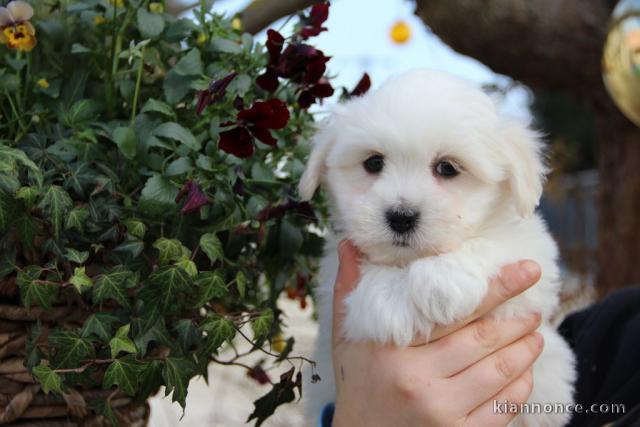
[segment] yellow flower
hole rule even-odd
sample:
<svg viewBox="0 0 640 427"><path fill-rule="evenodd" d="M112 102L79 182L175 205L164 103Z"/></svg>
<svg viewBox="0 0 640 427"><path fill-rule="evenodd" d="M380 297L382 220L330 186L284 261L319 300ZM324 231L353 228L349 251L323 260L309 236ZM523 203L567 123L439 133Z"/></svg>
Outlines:
<svg viewBox="0 0 640 427"><path fill-rule="evenodd" d="M206 34L202 33L198 34L197 43L201 45L205 43L207 41L207 37Z"/></svg>
<svg viewBox="0 0 640 427"><path fill-rule="evenodd" d="M234 30L239 30L240 32L243 28L243 24L242 21L238 16L231 21L231 25Z"/></svg>
<svg viewBox="0 0 640 427"><path fill-rule="evenodd" d="M398 21L392 26L391 31L391 37L394 42L398 44L402 44L407 42L411 36L411 28L406 22L402 21Z"/></svg>
<svg viewBox="0 0 640 427"><path fill-rule="evenodd" d="M48 89L50 85L46 78L42 78L37 81L37 85L41 88L44 89Z"/></svg>
<svg viewBox="0 0 640 427"><path fill-rule="evenodd" d="M162 3L154 2L153 2L149 4L149 8L150 12L160 14L164 12L164 7Z"/></svg>
<svg viewBox="0 0 640 427"><path fill-rule="evenodd" d="M93 23L96 27L97 26L104 24L106 21L105 17L102 15L95 15L93 18Z"/></svg>
<svg viewBox="0 0 640 427"><path fill-rule="evenodd" d="M5 44L11 49L22 51L30 51L37 45L37 40L35 36L36 30L29 21L32 17L34 12L30 5L23 1L17 0L11 2L5 7L0 7L0 43Z"/></svg>
<svg viewBox="0 0 640 427"><path fill-rule="evenodd" d="M122 7L123 7L125 3L124 0L108 0L108 3L112 5L115 5L117 8Z"/></svg>

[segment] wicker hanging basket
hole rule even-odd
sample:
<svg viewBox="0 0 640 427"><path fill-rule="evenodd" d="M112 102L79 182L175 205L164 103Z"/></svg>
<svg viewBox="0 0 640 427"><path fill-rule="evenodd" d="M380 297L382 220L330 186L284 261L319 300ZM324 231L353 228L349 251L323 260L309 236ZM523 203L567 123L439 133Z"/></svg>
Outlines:
<svg viewBox="0 0 640 427"><path fill-rule="evenodd" d="M116 390L104 390L100 388L69 388L61 397L51 393L45 394L25 366L26 343L32 328L39 321L46 332L53 324L71 324L80 322L91 313L69 306L54 306L50 311L35 307L27 309L20 305L15 275L0 279L0 426L68 427L75 426L110 426L111 422L105 417L90 410L91 403L108 400L117 421L123 426L145 426L148 422L150 410L147 403L137 401Z"/></svg>

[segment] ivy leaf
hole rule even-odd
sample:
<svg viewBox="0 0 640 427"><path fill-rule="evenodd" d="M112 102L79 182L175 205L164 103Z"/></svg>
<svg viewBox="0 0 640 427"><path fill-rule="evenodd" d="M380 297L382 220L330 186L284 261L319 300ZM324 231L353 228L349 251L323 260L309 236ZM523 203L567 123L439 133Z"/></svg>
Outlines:
<svg viewBox="0 0 640 427"><path fill-rule="evenodd" d="M36 180L38 186L42 187L43 176L41 171L37 165L21 150L9 147L5 145L0 145L0 159L6 160L4 159L15 161L20 164L27 168L29 172L29 176Z"/></svg>
<svg viewBox="0 0 640 427"><path fill-rule="evenodd" d="M200 334L194 323L189 319L182 319L177 321L174 327L173 326L173 331L177 337L177 343L180 349L184 354L188 354L189 350L200 340Z"/></svg>
<svg viewBox="0 0 640 427"><path fill-rule="evenodd" d="M127 270L122 267L116 267L109 272L102 275L98 278L93 289L93 299L94 303L99 303L107 299L111 299L119 303L121 306L129 308L130 304L126 291L127 288L131 288L137 284L139 276L131 271Z"/></svg>
<svg viewBox="0 0 640 427"><path fill-rule="evenodd" d="M235 326L232 321L225 318L216 316L208 318L201 326L201 329L206 332L209 339L207 350L210 352L214 352L226 341L230 343L235 336L236 332Z"/></svg>
<svg viewBox="0 0 640 427"><path fill-rule="evenodd" d="M170 346L173 340L165 326L164 318L158 315L157 310L155 312L143 317L135 319L132 324L133 332L133 340L141 355L145 355L150 342L155 341Z"/></svg>
<svg viewBox="0 0 640 427"><path fill-rule="evenodd" d="M281 375L279 383L275 384L269 392L254 402L255 409L246 422L256 419L255 427L259 427L267 418L273 414L278 406L291 402L295 400L295 395L294 388L301 390L301 376L299 372L295 381L293 379L294 371L295 367Z"/></svg>
<svg viewBox="0 0 640 427"><path fill-rule="evenodd" d="M109 366L105 374L103 381L103 388L106 389L115 386L119 388L129 396L134 396L138 388L138 376L142 369L142 367L140 363L136 361L133 355L128 355L121 358L114 360Z"/></svg>
<svg viewBox="0 0 640 427"><path fill-rule="evenodd" d="M75 249L71 248L67 248L66 252L65 253L65 258L70 261L78 264L82 264L88 259L89 253L88 251L79 251Z"/></svg>
<svg viewBox="0 0 640 427"><path fill-rule="evenodd" d="M174 266L165 266L156 270L150 274L139 296L148 304L152 306L156 306L162 312L174 312L178 307L180 294L186 294L192 289L192 281L188 274L181 268Z"/></svg>
<svg viewBox="0 0 640 427"><path fill-rule="evenodd" d="M58 331L49 336L49 342L56 348L55 355L52 360L51 364L54 369L65 368L73 368L77 367L80 361L95 357L94 349L90 341L80 336L76 333L71 331Z"/></svg>
<svg viewBox="0 0 640 427"><path fill-rule="evenodd" d="M18 200L19 199L23 200L26 208L29 209L32 207L39 193L38 189L36 187L24 186L19 188L15 196Z"/></svg>
<svg viewBox="0 0 640 427"><path fill-rule="evenodd" d="M251 325L256 339L266 336L269 332L274 320L274 315L272 309L269 308L262 311L260 315L251 322Z"/></svg>
<svg viewBox="0 0 640 427"><path fill-rule="evenodd" d="M118 329L114 338L110 340L109 345L111 352L111 357L114 358L121 352L132 353L137 353L137 349L133 341L128 337L130 329L131 324L126 324Z"/></svg>
<svg viewBox="0 0 640 427"><path fill-rule="evenodd" d="M171 261L175 261L182 257L183 253L183 246L181 242L176 239L160 238L154 242L153 247L159 251L159 258L158 260L159 264L166 264Z"/></svg>
<svg viewBox="0 0 640 427"><path fill-rule="evenodd" d="M35 367L32 372L33 374L40 383L43 391L47 394L52 391L58 394L62 394L62 380L59 374L55 372L48 366L44 365L42 363Z"/></svg>
<svg viewBox="0 0 640 427"><path fill-rule="evenodd" d="M236 279L235 280L237 289L241 297L243 298L245 297L246 289L246 281L247 283L246 277L242 271L238 271L236 275Z"/></svg>
<svg viewBox="0 0 640 427"><path fill-rule="evenodd" d="M166 385L165 396L172 392L172 402L178 402L184 410L186 403L187 388L195 366L193 362L186 358L169 357L165 359L164 367L162 373Z"/></svg>
<svg viewBox="0 0 640 427"><path fill-rule="evenodd" d="M0 188L0 231L7 230L12 223L14 219L14 204L11 196Z"/></svg>
<svg viewBox="0 0 640 427"><path fill-rule="evenodd" d="M144 242L135 238L128 238L128 239L113 249L114 254L120 254L124 255L126 261L134 259L141 254L144 249Z"/></svg>
<svg viewBox="0 0 640 427"><path fill-rule="evenodd" d="M131 218L124 221L124 224L127 229L128 233L139 239L143 238L146 232L147 228L143 221L136 219Z"/></svg>
<svg viewBox="0 0 640 427"><path fill-rule="evenodd" d="M69 195L62 187L55 185L51 185L44 195L38 207L46 213L50 219L54 232L54 236L58 238L66 216L73 204Z"/></svg>
<svg viewBox="0 0 640 427"><path fill-rule="evenodd" d="M16 269L15 260L16 262L16 249L14 248L12 249L4 250L2 254L0 254L0 279L14 272Z"/></svg>
<svg viewBox="0 0 640 427"><path fill-rule="evenodd" d="M155 136L167 138L175 140L185 145L194 151L199 151L201 148L201 144L196 139L191 132L177 123L173 122L168 122L162 124L156 128L153 132Z"/></svg>
<svg viewBox="0 0 640 427"><path fill-rule="evenodd" d="M137 20L138 28L142 36L147 39L152 39L157 37L163 32L165 24L164 20L160 14L153 13L149 12L146 8L143 7L138 9L137 14Z"/></svg>
<svg viewBox="0 0 640 427"><path fill-rule="evenodd" d="M146 400L152 393L156 393L158 389L162 384L162 364L158 361L153 361L144 364L143 370L139 377L140 388L137 395L142 400Z"/></svg>
<svg viewBox="0 0 640 427"><path fill-rule="evenodd" d="M74 285L77 291L81 294L87 289L93 287L93 282L91 278L87 274L86 276L85 267L76 267L74 270L74 275L70 278L69 282Z"/></svg>
<svg viewBox="0 0 640 427"><path fill-rule="evenodd" d="M65 229L72 229L74 228L79 231L83 231L85 223L89 217L89 212L86 208L82 207L83 208L75 208L70 211L67 217L65 224Z"/></svg>
<svg viewBox="0 0 640 427"><path fill-rule="evenodd" d="M104 313L96 313L89 316L85 321L81 330L81 336L84 338L88 338L93 335L99 338L104 342L108 342L112 335L112 324L118 322L118 318L110 314Z"/></svg>
<svg viewBox="0 0 640 427"><path fill-rule="evenodd" d="M175 264L175 265L183 269L192 278L198 275L198 270L196 264L189 258L185 256L182 256Z"/></svg>
<svg viewBox="0 0 640 427"><path fill-rule="evenodd" d="M224 254L222 247L222 244L215 233L207 233L202 235L200 239L200 246L210 260L212 265L216 260L223 258Z"/></svg>
<svg viewBox="0 0 640 427"><path fill-rule="evenodd" d="M39 280L42 270L36 266L29 266L24 270L19 272L17 276L17 282L20 292L22 303L28 308L35 304L47 310L51 309L52 302L58 291L58 285L52 282Z"/></svg>
<svg viewBox="0 0 640 427"><path fill-rule="evenodd" d="M132 160L136 157L136 148L138 144L138 139L135 132L129 127L125 127L121 126L114 129L111 138L116 144L120 150L120 151L127 159Z"/></svg>
<svg viewBox="0 0 640 427"><path fill-rule="evenodd" d="M227 296L229 292L223 279L217 272L208 271L199 274L195 282L196 285L199 289L198 298L195 307L198 308L204 306L205 304L213 299L219 299Z"/></svg>
<svg viewBox="0 0 640 427"><path fill-rule="evenodd" d="M97 414L101 415L109 421L113 427L119 427L121 426L119 422L114 413L109 400L105 399L96 401L96 403L91 406Z"/></svg>
<svg viewBox="0 0 640 427"><path fill-rule="evenodd" d="M24 246L30 249L34 247L34 239L38 231L38 227L33 217L29 214L26 214L19 216L15 222L15 226L17 230L20 241Z"/></svg>

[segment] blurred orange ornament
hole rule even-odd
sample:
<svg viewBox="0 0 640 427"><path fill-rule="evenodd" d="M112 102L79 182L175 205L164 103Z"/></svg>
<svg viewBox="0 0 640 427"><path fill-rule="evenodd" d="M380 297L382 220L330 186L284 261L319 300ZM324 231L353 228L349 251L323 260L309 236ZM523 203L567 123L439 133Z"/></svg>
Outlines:
<svg viewBox="0 0 640 427"><path fill-rule="evenodd" d="M411 35L411 28L405 21L399 20L392 26L390 34L391 38L395 43L400 44L404 44L410 39Z"/></svg>

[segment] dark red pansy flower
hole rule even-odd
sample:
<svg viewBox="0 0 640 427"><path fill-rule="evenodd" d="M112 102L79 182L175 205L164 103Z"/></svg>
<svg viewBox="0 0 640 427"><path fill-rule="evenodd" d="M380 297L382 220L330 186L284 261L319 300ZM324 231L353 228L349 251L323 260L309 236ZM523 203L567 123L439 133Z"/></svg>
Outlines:
<svg viewBox="0 0 640 427"><path fill-rule="evenodd" d="M274 98L266 101L258 101L253 104L251 108L240 111L237 115L238 121L248 125L252 125L257 127L269 129L280 129L286 126L289 118L289 111L286 105L279 99Z"/></svg>
<svg viewBox="0 0 640 427"><path fill-rule="evenodd" d="M311 94L309 90L302 90L298 98L298 103L301 108L306 109L310 107L315 101L315 97Z"/></svg>
<svg viewBox="0 0 640 427"><path fill-rule="evenodd" d="M287 106L280 100L275 98L265 101L257 101L248 109L244 109L237 114L235 123L225 123L223 126L237 125L234 129L220 133L219 148L226 152L241 158L249 157L254 153L254 142L253 137L268 145L274 145L278 142L269 131L273 129L280 129L286 126L290 116Z"/></svg>
<svg viewBox="0 0 640 427"><path fill-rule="evenodd" d="M302 90L298 98L298 103L300 107L304 109L308 108L318 99L326 98L332 96L334 92L334 89L331 85L326 79L321 78L318 83L310 86Z"/></svg>
<svg viewBox="0 0 640 427"><path fill-rule="evenodd" d="M251 369L247 371L247 376L253 379L261 385L266 384L272 382L266 371L262 367L261 365L256 365Z"/></svg>
<svg viewBox="0 0 640 427"><path fill-rule="evenodd" d="M321 25L328 19L330 2L316 3L312 8L309 17L303 22L303 26L300 31L300 35L303 39L307 39L310 37L319 35L322 31L326 31L326 28Z"/></svg>
<svg viewBox="0 0 640 427"><path fill-rule="evenodd" d="M228 131L221 132L219 136L219 148L225 152L236 156L240 158L246 158L251 156L254 151L254 147L253 138L246 128L242 127L236 127Z"/></svg>
<svg viewBox="0 0 640 427"><path fill-rule="evenodd" d="M257 77L256 82L258 86L265 90L269 92L275 92L279 86L278 76L277 72L274 68L269 66L264 73Z"/></svg>
<svg viewBox="0 0 640 427"><path fill-rule="evenodd" d="M198 100L196 108L196 112L198 115L202 113L207 106L220 100L225 95L227 87L238 74L237 72L233 72L223 78L211 83L208 89L204 90L198 92Z"/></svg>
<svg viewBox="0 0 640 427"><path fill-rule="evenodd" d="M363 95L370 89L371 85L371 81L369 75L365 72L360 80L354 89L350 92L350 97L362 96Z"/></svg>
<svg viewBox="0 0 640 427"><path fill-rule="evenodd" d="M295 44L291 44L283 51L278 60L276 69L279 76L285 78L290 78L294 81L300 82L307 80L306 75L309 65L317 67L317 62L324 60L324 62L328 61L330 58L324 56L323 52L305 44L299 43Z"/></svg>
<svg viewBox="0 0 640 427"><path fill-rule="evenodd" d="M186 201L180 212L185 215L199 210L201 207L211 203L211 201L208 196L204 193L194 181L191 180L186 182L176 196L175 201L177 203L186 196Z"/></svg>
<svg viewBox="0 0 640 427"><path fill-rule="evenodd" d="M270 60L270 64L274 64L278 59L283 47L285 39L280 33L270 28L267 32L267 38L266 46L269 53Z"/></svg>

